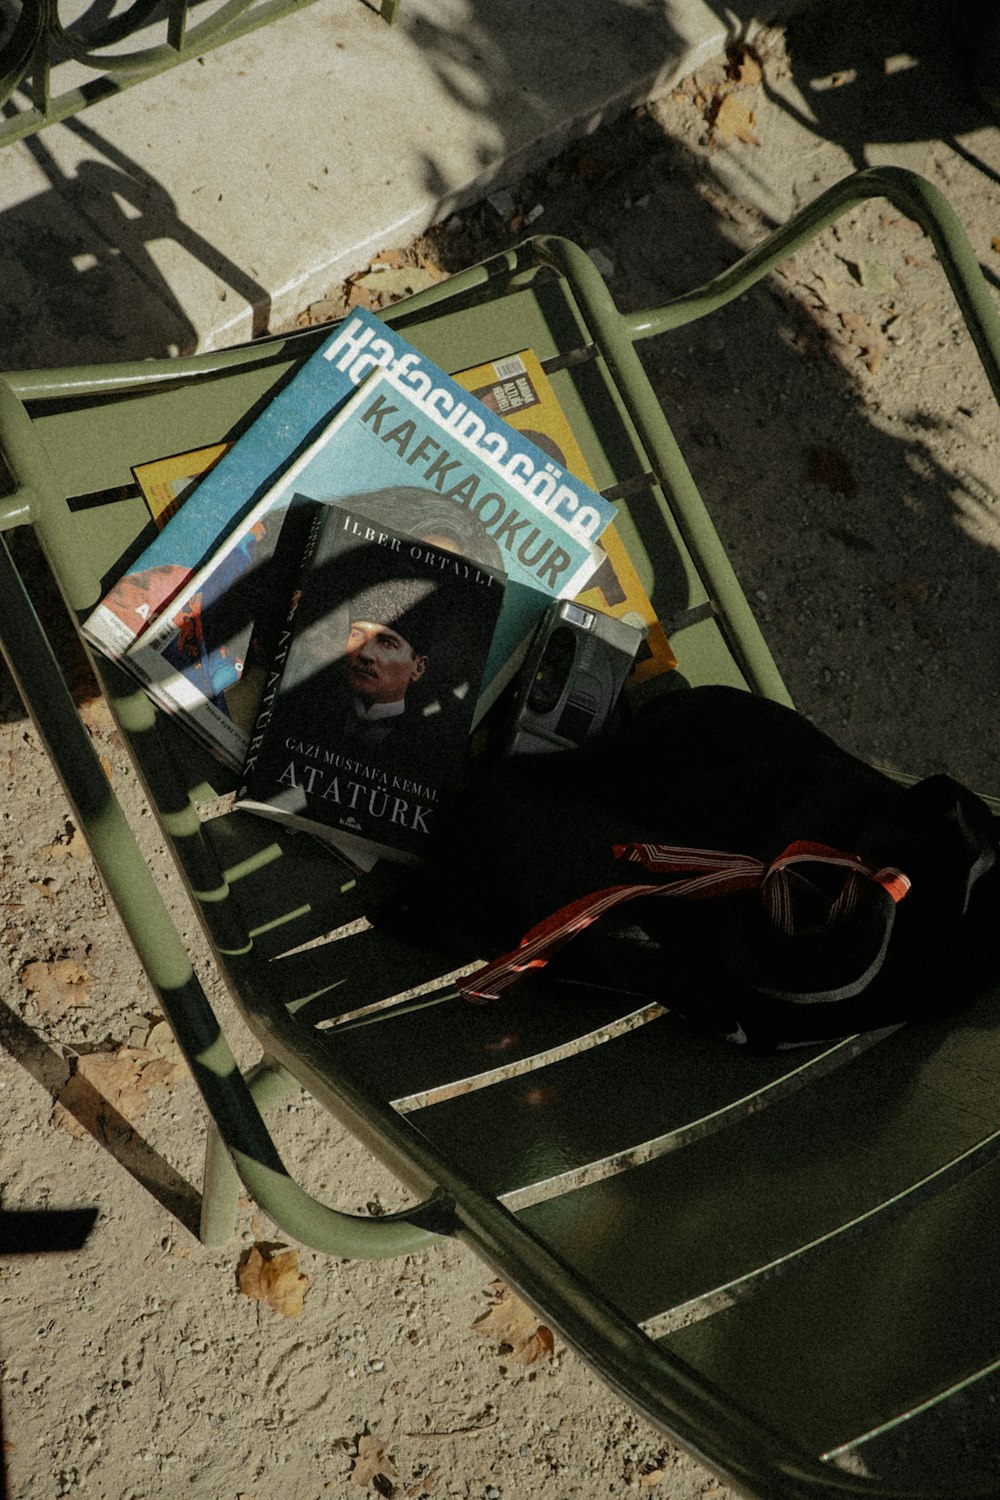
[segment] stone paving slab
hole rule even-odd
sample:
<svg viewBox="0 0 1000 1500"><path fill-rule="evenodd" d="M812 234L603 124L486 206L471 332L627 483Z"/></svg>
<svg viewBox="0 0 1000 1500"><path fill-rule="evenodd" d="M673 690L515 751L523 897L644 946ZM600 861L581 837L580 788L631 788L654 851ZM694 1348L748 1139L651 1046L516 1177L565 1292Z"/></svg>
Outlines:
<svg viewBox="0 0 1000 1500"><path fill-rule="evenodd" d="M246 340L321 296L379 249L404 243L462 204L508 181L621 110L656 95L724 46L729 25L705 0L406 0L393 28L360 0L317 0L316 4L0 151L0 367L8 368L184 353ZM726 16L753 15L753 5L737 3Z"/></svg>

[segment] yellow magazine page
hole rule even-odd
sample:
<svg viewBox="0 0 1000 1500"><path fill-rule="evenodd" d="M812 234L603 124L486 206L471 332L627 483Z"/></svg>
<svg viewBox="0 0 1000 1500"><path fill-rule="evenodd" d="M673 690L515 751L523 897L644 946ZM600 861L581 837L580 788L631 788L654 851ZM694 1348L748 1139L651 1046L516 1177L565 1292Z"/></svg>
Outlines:
<svg viewBox="0 0 1000 1500"><path fill-rule="evenodd" d="M157 529L161 529L185 499L197 480L210 470L228 448L228 443L219 443L207 447L154 460L133 467L133 472Z"/></svg>
<svg viewBox="0 0 1000 1500"><path fill-rule="evenodd" d="M458 373L454 379L550 455L553 459L583 482L594 488L594 477L545 371L533 350L527 349ZM676 668L677 660L615 524L606 527L600 541L608 559L578 601L619 619L638 616L647 627L647 637L630 678L635 684Z"/></svg>

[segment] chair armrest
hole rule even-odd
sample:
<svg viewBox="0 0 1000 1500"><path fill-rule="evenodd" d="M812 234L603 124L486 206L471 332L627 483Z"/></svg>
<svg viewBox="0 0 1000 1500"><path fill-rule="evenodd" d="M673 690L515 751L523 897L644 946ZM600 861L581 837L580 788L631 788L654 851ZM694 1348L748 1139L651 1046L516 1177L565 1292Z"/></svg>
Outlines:
<svg viewBox="0 0 1000 1500"><path fill-rule="evenodd" d="M623 317L632 338L638 340L672 330L718 309L744 293L789 256L846 213L868 199L882 197L920 225L931 241L947 276L994 393L1000 402L1000 315L963 226L941 191L923 176L901 167L883 166L857 172L832 185L718 277L670 301Z"/></svg>
<svg viewBox="0 0 1000 1500"><path fill-rule="evenodd" d="M5 382L0 381L0 432L2 439L0 446L0 483L4 478L4 468L13 487L0 495L0 531L30 522L32 497L35 492L32 481L21 476L33 475L35 484L50 477L48 462L28 415L20 401Z"/></svg>

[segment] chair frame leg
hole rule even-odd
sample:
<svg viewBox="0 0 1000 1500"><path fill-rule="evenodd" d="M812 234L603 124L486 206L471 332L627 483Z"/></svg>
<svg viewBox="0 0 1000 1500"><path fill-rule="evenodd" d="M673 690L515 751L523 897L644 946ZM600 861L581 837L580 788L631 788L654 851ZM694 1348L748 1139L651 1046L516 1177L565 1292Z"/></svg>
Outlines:
<svg viewBox="0 0 1000 1500"><path fill-rule="evenodd" d="M206 1143L199 1235L202 1244L212 1246L226 1244L235 1234L239 1198L244 1188L219 1131L210 1119ZM255 1103L262 1113L300 1087L293 1075L279 1064L265 1058L245 1074L245 1080Z"/></svg>

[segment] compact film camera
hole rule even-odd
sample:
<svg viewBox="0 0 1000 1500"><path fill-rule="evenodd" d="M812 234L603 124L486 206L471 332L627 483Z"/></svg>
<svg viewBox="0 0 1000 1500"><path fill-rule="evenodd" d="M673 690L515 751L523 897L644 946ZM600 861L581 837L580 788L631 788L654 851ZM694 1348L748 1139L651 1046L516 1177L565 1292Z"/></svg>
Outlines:
<svg viewBox="0 0 1000 1500"><path fill-rule="evenodd" d="M520 684L514 708L512 733L507 749L509 754L554 750L581 745L605 728L644 638L645 629L570 601L556 601L550 608L533 639L520 676Z"/></svg>

